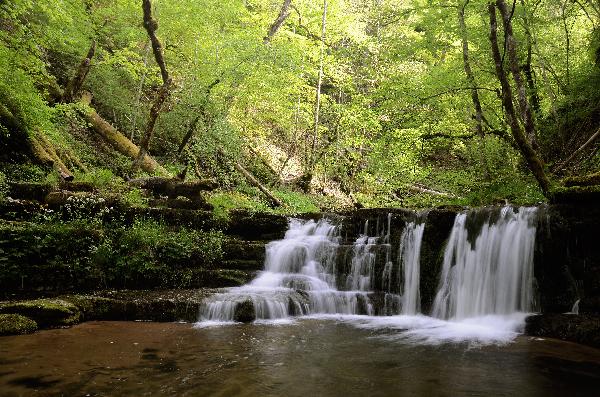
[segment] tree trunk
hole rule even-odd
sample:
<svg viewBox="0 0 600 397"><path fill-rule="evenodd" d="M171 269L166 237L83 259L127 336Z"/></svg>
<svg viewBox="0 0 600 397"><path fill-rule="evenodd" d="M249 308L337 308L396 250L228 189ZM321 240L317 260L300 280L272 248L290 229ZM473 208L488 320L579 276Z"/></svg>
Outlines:
<svg viewBox="0 0 600 397"><path fill-rule="evenodd" d="M320 63L316 93L315 111L314 120L314 133L312 141L310 157L308 166L305 172L308 175L312 175L314 170L315 162L315 158L316 144L318 136L319 119L321 99L321 89L323 76L324 60L324 44L326 28L327 4L327 0L324 0L323 6L321 38L320 53Z"/></svg>
<svg viewBox="0 0 600 397"><path fill-rule="evenodd" d="M533 73L532 65L533 43L533 36L530 29L530 23L526 7L525 0L521 0L521 5L523 9L523 21L527 43L527 56L525 64L522 67L527 83L531 105L535 114L540 115L540 100L534 78Z"/></svg>
<svg viewBox="0 0 600 397"><path fill-rule="evenodd" d="M58 156L50 143L40 134L35 134L38 136L30 137L30 144L35 157L43 164L52 167L60 176L63 181L73 181L74 176Z"/></svg>
<svg viewBox="0 0 600 397"><path fill-rule="evenodd" d="M137 159L141 149L132 142L98 114L95 110L90 107L88 111L81 113L85 120L90 124L92 128L120 153L133 159ZM152 173L156 172L162 175L168 176L169 172L167 171L151 157L146 155L141 162L140 166L145 172ZM91 94L83 94L82 102L89 106L91 101Z"/></svg>
<svg viewBox="0 0 600 397"><path fill-rule="evenodd" d="M208 123L208 114L206 110L206 103L201 103L200 106L199 115L193 119L188 130L188 131L182 140L178 149L178 155L180 156L185 148L188 144L192 138L195 132L197 125L200 120L200 118L204 118L205 123ZM206 89L206 102L210 101L209 100L210 94L213 88L221 82L221 78L216 78Z"/></svg>
<svg viewBox="0 0 600 397"><path fill-rule="evenodd" d="M0 103L0 122L8 128L16 131L24 137L26 141L31 153L36 161L45 166L51 167L58 172L60 176L63 180L70 181L74 179L73 175L57 154L51 143L44 138L42 134L28 131L10 109Z"/></svg>
<svg viewBox="0 0 600 397"><path fill-rule="evenodd" d="M290 9L291 0L284 0L282 6L278 15L274 22L271 25L267 34L264 39L264 44L268 44L272 39L290 14L289 7Z"/></svg>
<svg viewBox="0 0 600 397"><path fill-rule="evenodd" d="M178 156L180 156L191 139L195 132L196 128L201 116L196 116L191 122L187 132L182 141L179 147L177 152Z"/></svg>
<svg viewBox="0 0 600 397"><path fill-rule="evenodd" d="M512 16L504 0L496 0L496 4L501 13L504 28L506 45L509 61L510 68L514 79L517 92L517 98L523 123L525 129L525 133L533 149L537 150L538 147L535 127L525 87L521 74L516 47L516 41L513 33L511 20Z"/></svg>
<svg viewBox="0 0 600 397"><path fill-rule="evenodd" d="M555 167L553 171L556 172L560 171L580 153L593 143L594 141L600 137L600 129L597 130L585 143L576 150L566 159L560 163Z"/></svg>
<svg viewBox="0 0 600 397"><path fill-rule="evenodd" d="M93 40L85 59L83 60L79 66L75 76L68 82L63 94L62 102L66 103L70 103L77 99L78 99L80 93L84 82L89 72L91 64L91 61L95 54L96 48L96 42L97 41Z"/></svg>
<svg viewBox="0 0 600 397"><path fill-rule="evenodd" d="M483 113L481 104L478 93L476 81L470 65L469 56L468 38L466 25L465 22L465 9L470 0L466 0L462 5L458 7L458 16L461 36L462 44L463 59L464 69L469 86L472 87L471 92L471 96L475 112L476 128L477 134L482 138L484 137L483 126Z"/></svg>
<svg viewBox="0 0 600 397"><path fill-rule="evenodd" d="M158 22L152 18L151 8L151 4L150 0L143 0L142 5L144 16L144 26L151 41L152 46L155 59L161 71L163 83L157 95L150 111L150 116L145 131L144 135L140 144L140 149L137 157L132 166L134 170L138 168L144 159L148 152L151 139L152 139L156 122L163 106L170 94L170 88L172 81L168 73L162 51L162 46L155 33L158 28Z"/></svg>
<svg viewBox="0 0 600 397"><path fill-rule="evenodd" d="M502 60L498 44L497 31L496 9L492 1L488 5L490 24L490 39L497 78L499 79L502 89L502 101L506 114L507 120L514 138L518 146L520 151L544 194L548 197L550 184L545 172L541 161L520 127L513 103L513 98L512 91L502 64Z"/></svg>
<svg viewBox="0 0 600 397"><path fill-rule="evenodd" d="M250 184L258 188L269 200L272 205L278 207L283 205L281 201L276 197L263 185L248 171L239 163L236 161L233 162L235 169L243 175ZM219 152L222 156L226 157L225 151L221 148L219 148Z"/></svg>
<svg viewBox="0 0 600 397"><path fill-rule="evenodd" d="M465 9L469 2L469 0L465 0L463 4L458 6L458 16L461 36L463 57L463 61L464 69L468 84L471 88L471 98L475 112L476 128L476 132L479 138L479 143L481 160L484 170L486 180L490 180L491 178L486 156L485 151L485 137L483 129L483 111L478 93L476 80L470 65L468 39L467 29L465 21Z"/></svg>
<svg viewBox="0 0 600 397"><path fill-rule="evenodd" d="M170 79L163 56L162 46L155 33L158 28L158 22L152 18L152 6L150 0L142 0L143 15L143 25L150 39L155 59L160 69L163 83L165 86Z"/></svg>

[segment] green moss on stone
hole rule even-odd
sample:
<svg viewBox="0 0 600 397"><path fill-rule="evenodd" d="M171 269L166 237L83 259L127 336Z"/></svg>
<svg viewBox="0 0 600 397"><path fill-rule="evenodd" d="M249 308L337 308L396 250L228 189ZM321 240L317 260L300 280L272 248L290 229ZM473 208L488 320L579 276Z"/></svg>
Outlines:
<svg viewBox="0 0 600 397"><path fill-rule="evenodd" d="M17 314L0 314L0 336L11 335L19 335L31 333L37 330L37 323L33 320L27 317Z"/></svg>
<svg viewBox="0 0 600 397"><path fill-rule="evenodd" d="M66 326L75 324L81 321L81 311L72 303L58 299L38 299L36 300L0 303L0 313L9 314L19 314L31 318L36 321L40 327L47 327Z"/></svg>

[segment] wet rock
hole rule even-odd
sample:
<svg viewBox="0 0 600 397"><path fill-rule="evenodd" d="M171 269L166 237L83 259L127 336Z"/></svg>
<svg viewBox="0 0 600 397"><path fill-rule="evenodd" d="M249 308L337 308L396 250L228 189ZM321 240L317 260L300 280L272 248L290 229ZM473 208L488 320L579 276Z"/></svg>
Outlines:
<svg viewBox="0 0 600 397"><path fill-rule="evenodd" d="M256 315L254 305L251 300L246 300L237 304L234 310L234 321L238 322L247 323L254 321L256 319Z"/></svg>
<svg viewBox="0 0 600 397"><path fill-rule="evenodd" d="M420 264L421 268L420 277L420 284L421 306L423 313L427 313L431 310L439 282L439 275L441 271L445 246L453 225L457 212L457 208L444 208L428 211L421 245Z"/></svg>
<svg viewBox="0 0 600 397"><path fill-rule="evenodd" d="M543 314L527 317L526 322L525 334L532 336L545 337L560 339L600 348L600 316L596 315L553 314Z"/></svg>
<svg viewBox="0 0 600 397"><path fill-rule="evenodd" d="M577 299L582 299L582 312L595 313L600 312L600 245L597 240L600 235L600 207L596 206L574 205L553 205L539 207L539 220L536 236L536 246L534 258L534 267L540 299L540 308L542 312L555 313L561 313L569 311Z"/></svg>
<svg viewBox="0 0 600 397"><path fill-rule="evenodd" d="M33 319L40 327L44 328L66 326L75 324L81 321L81 311L73 304L64 300L58 299L35 299L37 300L10 302L4 302L0 303L0 313L7 314L18 314Z"/></svg>
<svg viewBox="0 0 600 397"><path fill-rule="evenodd" d="M26 334L34 332L37 328L37 323L33 320L27 317L17 314L0 314L0 336L11 335L19 335Z"/></svg>

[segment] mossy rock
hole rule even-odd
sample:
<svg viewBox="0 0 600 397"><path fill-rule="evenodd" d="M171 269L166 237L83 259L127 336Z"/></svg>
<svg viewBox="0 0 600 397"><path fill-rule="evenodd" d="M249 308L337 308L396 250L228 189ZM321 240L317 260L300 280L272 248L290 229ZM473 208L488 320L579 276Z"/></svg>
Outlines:
<svg viewBox="0 0 600 397"><path fill-rule="evenodd" d="M72 304L80 310L81 314L81 321L100 320L122 320L123 318L122 312L125 305L125 303L121 301L109 298L89 295L68 295L61 297L61 300Z"/></svg>
<svg viewBox="0 0 600 397"><path fill-rule="evenodd" d="M256 319L256 314L254 305L251 300L244 300L236 305L234 312L234 321L239 322L246 323L250 323Z"/></svg>
<svg viewBox="0 0 600 397"><path fill-rule="evenodd" d="M17 314L0 314L0 336L13 335L21 335L31 333L37 330L38 327L35 321L27 317Z"/></svg>
<svg viewBox="0 0 600 397"><path fill-rule="evenodd" d="M35 300L0 303L0 313L9 314L19 314L30 318L36 321L39 326L43 328L65 326L76 324L81 321L81 311L72 303L58 299L39 299Z"/></svg>

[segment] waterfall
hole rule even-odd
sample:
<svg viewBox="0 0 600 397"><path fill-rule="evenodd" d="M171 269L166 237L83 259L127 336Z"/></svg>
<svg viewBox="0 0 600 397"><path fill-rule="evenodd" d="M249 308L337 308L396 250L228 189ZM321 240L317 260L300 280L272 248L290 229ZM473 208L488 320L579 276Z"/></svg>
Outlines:
<svg viewBox="0 0 600 397"><path fill-rule="evenodd" d="M481 225L481 229L476 236L469 232L469 226L481 219L481 213L462 213L457 215L445 250L439 288L434 303L433 316L442 319L461 319L492 314L509 314L517 312L531 312L533 303L533 260L535 237L536 208L520 208L517 212L511 207L503 207L497 219L487 218Z"/></svg>
<svg viewBox="0 0 600 397"><path fill-rule="evenodd" d="M372 314L373 310L368 298L369 276L361 270L357 271L348 291L340 291L336 290L335 267L336 253L339 245L338 228L324 219L317 222L312 220L308 221L292 220L283 240L270 242L266 247L266 255L264 271L248 284L242 287L230 288L227 292L215 294L205 301L200 316L202 320L237 321L239 308L248 308L247 301L253 309L253 317L257 319L277 319L300 315L320 313L331 314ZM365 239L365 244L355 247L357 257L352 260L362 270L361 263L368 262L368 243Z"/></svg>
<svg viewBox="0 0 600 397"><path fill-rule="evenodd" d="M385 325L396 324L410 335L436 339L468 334L484 339L491 335L511 336L524 319L523 313L533 310L533 259L536 228L536 208L506 208L471 211L457 214L445 246L438 290L433 303L432 317L421 316L421 249L426 223L426 218L418 214L410 217L400 234L392 234L392 214L370 226L367 220L362 231L349 247L340 235L340 228L328 220L291 220L284 239L267 243L264 269L250 283L215 294L204 300L200 315L201 321L233 322L266 319L284 319L289 317L320 314L357 315L386 315L376 320L364 320ZM351 257L338 256L338 251L346 252L350 248Z"/></svg>
<svg viewBox="0 0 600 397"><path fill-rule="evenodd" d="M402 314L409 315L414 315L420 312L420 257L421 245L425 224L414 221L407 224L401 236L400 251L400 257L402 268L403 281L402 288Z"/></svg>

